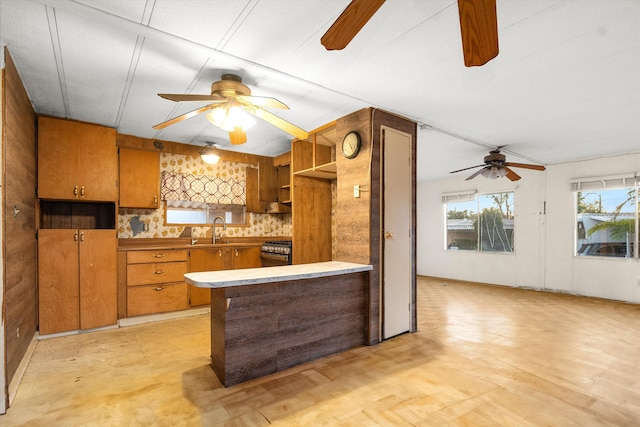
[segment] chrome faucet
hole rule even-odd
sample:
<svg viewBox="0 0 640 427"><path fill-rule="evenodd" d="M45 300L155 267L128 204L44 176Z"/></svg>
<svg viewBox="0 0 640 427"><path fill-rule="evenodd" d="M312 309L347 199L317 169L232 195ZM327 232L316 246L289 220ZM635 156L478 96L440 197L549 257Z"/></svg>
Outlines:
<svg viewBox="0 0 640 427"><path fill-rule="evenodd" d="M212 244L216 244L216 236L215 225L217 220L220 219L222 223L223 227L223 230L226 230L226 223L223 217L222 216L218 216L214 218L212 225Z"/></svg>

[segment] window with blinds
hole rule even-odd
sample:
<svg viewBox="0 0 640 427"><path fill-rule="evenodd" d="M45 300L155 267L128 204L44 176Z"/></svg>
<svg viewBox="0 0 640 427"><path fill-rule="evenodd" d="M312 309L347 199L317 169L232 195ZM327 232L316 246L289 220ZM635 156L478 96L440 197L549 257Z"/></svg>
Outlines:
<svg viewBox="0 0 640 427"><path fill-rule="evenodd" d="M576 208L575 235L575 255L582 257L606 257L624 259L637 258L636 249L638 242L637 224L638 220L638 202L637 198L638 174L627 174L618 176L594 177L576 179L571 182L571 188L575 192Z"/></svg>
<svg viewBox="0 0 640 427"><path fill-rule="evenodd" d="M454 251L467 250L486 252L499 252L514 253L514 192L479 194L475 191L442 194L445 216L445 249Z"/></svg>

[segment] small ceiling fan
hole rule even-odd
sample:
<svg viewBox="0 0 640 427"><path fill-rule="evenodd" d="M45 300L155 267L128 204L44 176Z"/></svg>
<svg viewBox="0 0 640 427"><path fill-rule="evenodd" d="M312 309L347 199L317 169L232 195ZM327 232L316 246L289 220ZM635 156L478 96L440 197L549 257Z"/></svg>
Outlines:
<svg viewBox="0 0 640 427"><path fill-rule="evenodd" d="M512 167L516 167L541 171L545 170L544 166L529 164L506 162L506 156L500 153L500 149L499 148L490 151L489 155L484 157L484 164L469 167L450 172L451 173L455 173L480 167L483 167L465 179L470 180L481 174L487 178L494 179L505 176L512 181L516 181L522 178L510 168Z"/></svg>
<svg viewBox="0 0 640 427"><path fill-rule="evenodd" d="M221 80L211 84L211 95L185 94L170 94L158 93L160 97L176 102L185 101L207 101L212 103L153 126L154 129L161 129L187 119L206 112L208 120L217 126L229 132L231 144L241 144L246 142L246 124L241 121L246 118L242 112L248 113L261 119L300 139L307 139L309 133L261 107L289 109L283 102L271 97L252 96L251 91L246 85L242 84L242 80L239 76L231 74L223 74Z"/></svg>
<svg viewBox="0 0 640 427"><path fill-rule="evenodd" d="M496 0L458 0L458 7L465 65L469 67L483 65L497 56L499 52L498 45ZM322 37L320 42L328 50L343 50L382 5L386 0L353 0Z"/></svg>

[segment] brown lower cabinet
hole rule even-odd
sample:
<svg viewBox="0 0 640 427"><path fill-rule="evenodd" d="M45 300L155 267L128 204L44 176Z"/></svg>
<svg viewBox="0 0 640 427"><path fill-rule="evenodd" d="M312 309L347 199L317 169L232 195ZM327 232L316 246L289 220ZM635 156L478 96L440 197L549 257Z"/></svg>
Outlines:
<svg viewBox="0 0 640 427"><path fill-rule="evenodd" d="M116 249L117 243L115 230L95 229L40 229L38 233L39 329L41 335L83 329L88 329L117 324Z"/></svg>
<svg viewBox="0 0 640 427"><path fill-rule="evenodd" d="M188 250L146 250L144 251L127 251L126 280L126 289L127 301L126 308L127 316L134 316L180 310L188 308L187 285L184 281L184 275L187 271Z"/></svg>
<svg viewBox="0 0 640 427"><path fill-rule="evenodd" d="M132 250L126 251L126 263L120 267L126 269L126 317L153 314L181 310L193 307L209 305L211 300L210 289L199 288L185 284L183 275L188 272L209 271L261 267L260 246L248 247L197 248L193 249Z"/></svg>
<svg viewBox="0 0 640 427"><path fill-rule="evenodd" d="M213 248L193 249L190 251L189 272L212 271L261 267L260 251L260 247L248 247L244 248ZM190 305L194 306L209 305L211 300L211 294L210 289L190 285Z"/></svg>

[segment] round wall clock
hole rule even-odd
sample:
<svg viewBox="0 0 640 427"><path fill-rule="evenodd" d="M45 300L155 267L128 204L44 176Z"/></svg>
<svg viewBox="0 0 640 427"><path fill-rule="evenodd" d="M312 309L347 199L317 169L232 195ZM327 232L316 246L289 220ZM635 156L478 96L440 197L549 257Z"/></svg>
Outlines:
<svg viewBox="0 0 640 427"><path fill-rule="evenodd" d="M356 131L351 131L343 138L342 145L342 153L345 158L350 159L355 158L358 154L361 147L361 139L360 134Z"/></svg>

